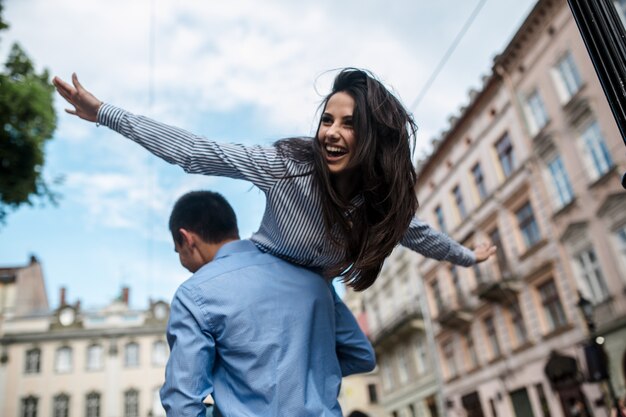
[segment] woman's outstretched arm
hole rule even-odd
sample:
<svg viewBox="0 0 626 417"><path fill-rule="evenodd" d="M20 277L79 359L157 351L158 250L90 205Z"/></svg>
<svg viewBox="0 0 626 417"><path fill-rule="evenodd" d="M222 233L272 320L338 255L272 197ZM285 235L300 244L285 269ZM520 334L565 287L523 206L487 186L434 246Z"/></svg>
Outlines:
<svg viewBox="0 0 626 417"><path fill-rule="evenodd" d="M404 246L417 252L427 257L442 261L447 261L460 266L470 266L476 263L483 262L496 252L496 247L488 243L480 243L473 251L460 244L445 234L434 229L426 223L414 217L411 222L400 243Z"/></svg>
<svg viewBox="0 0 626 417"><path fill-rule="evenodd" d="M74 107L65 111L86 120L99 123L136 142L155 155L168 162L179 166L189 173L222 176L250 181L266 193L278 180L284 177L287 170L287 162L278 153L275 147L251 146L218 143L185 130L156 121L147 117L133 114L125 110L103 102L98 99L81 85L76 74L72 74L72 85L54 76L53 83L60 95Z"/></svg>

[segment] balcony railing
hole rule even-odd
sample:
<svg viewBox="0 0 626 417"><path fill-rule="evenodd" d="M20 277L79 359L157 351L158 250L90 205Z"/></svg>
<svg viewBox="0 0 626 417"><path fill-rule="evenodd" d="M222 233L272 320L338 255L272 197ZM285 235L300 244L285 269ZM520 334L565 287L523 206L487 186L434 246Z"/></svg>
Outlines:
<svg viewBox="0 0 626 417"><path fill-rule="evenodd" d="M391 317L384 320L380 326L372 330L370 337L372 344L376 346L385 343L385 341L395 336L402 335L416 329L424 329L423 320L419 300L411 300L395 310Z"/></svg>
<svg viewBox="0 0 626 417"><path fill-rule="evenodd" d="M442 300L438 307L439 310L436 319L440 324L441 326L456 330L464 330L471 322L473 317L472 313L475 307L471 302L469 296L462 292L458 292L451 297Z"/></svg>
<svg viewBox="0 0 626 417"><path fill-rule="evenodd" d="M521 290L521 281L515 273L507 265L503 267L501 265L497 273L488 268L476 266L477 285L473 292L478 298L488 302L503 304L505 305L510 304L516 300L518 292Z"/></svg>

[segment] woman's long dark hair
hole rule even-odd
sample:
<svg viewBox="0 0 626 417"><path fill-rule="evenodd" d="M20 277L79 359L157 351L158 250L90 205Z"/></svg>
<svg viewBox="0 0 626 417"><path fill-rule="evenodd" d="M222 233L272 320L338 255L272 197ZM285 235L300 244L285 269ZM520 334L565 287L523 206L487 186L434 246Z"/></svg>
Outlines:
<svg viewBox="0 0 626 417"><path fill-rule="evenodd" d="M416 174L411 161L411 145L414 141L417 128L411 116L398 99L385 88L381 82L365 71L347 67L336 76L331 92L321 104L324 109L331 96L338 92L345 92L354 99L353 126L356 138L356 151L350 163L360 181L360 192L364 203L352 208L350 201L338 194L332 184L332 178L322 154L321 145L318 140L288 139L276 143L281 152L304 161L313 161L313 173L315 186L319 188L327 237L335 244L344 247L346 255L341 264L328 267L325 276L342 276L344 282L358 291L368 288L376 279L386 258L400 241L417 209L418 204L415 192Z"/></svg>

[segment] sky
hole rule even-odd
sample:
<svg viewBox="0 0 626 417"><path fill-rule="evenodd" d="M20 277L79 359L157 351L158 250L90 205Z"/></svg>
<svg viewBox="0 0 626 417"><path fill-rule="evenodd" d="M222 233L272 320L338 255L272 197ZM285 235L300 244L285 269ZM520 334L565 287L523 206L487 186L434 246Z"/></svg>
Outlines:
<svg viewBox="0 0 626 417"><path fill-rule="evenodd" d="M76 71L84 87L101 100L218 141L269 145L279 138L315 134L317 107L328 90L336 69L349 66L370 69L410 107L480 0L401 0L393 1L357 0L331 1L245 0L215 1L185 0L4 0L4 19L11 27L0 34L0 59L4 62L11 44L18 41L40 70L44 68L66 80ZM68 106L58 94L54 99L59 121L53 138L47 143L44 177L51 182L59 177L63 181L53 189L62 196L57 206L49 204L22 207L9 214L6 225L0 227L0 267L25 265L33 254L41 261L51 307L57 307L59 288L66 287L69 303L80 299L83 306L94 308L105 305L118 295L122 286L129 286L131 307L146 308L149 299L170 301L178 285L191 275L179 265L166 223L176 198L191 190L208 189L222 193L234 207L243 239L258 229L265 203L262 192L243 181L189 174L153 156L133 142L102 126L83 121L62 111ZM416 157L428 152L430 140L448 127L448 118L467 102L469 88L480 88L482 76L489 73L494 56L503 50L536 1L532 0L487 0L473 23L419 105L412 109L418 128Z"/></svg>

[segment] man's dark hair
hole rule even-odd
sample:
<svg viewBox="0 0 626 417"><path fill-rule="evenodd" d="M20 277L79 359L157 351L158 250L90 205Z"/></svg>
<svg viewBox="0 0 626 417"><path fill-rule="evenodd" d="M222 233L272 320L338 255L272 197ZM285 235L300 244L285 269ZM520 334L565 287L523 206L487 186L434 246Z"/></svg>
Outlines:
<svg viewBox="0 0 626 417"><path fill-rule="evenodd" d="M236 216L232 208L223 196L217 193L209 191L192 191L179 198L175 204L169 219L169 228L175 242L182 245L182 234L178 231L182 228L195 233L203 240L208 243L219 243L226 240L239 238Z"/></svg>

